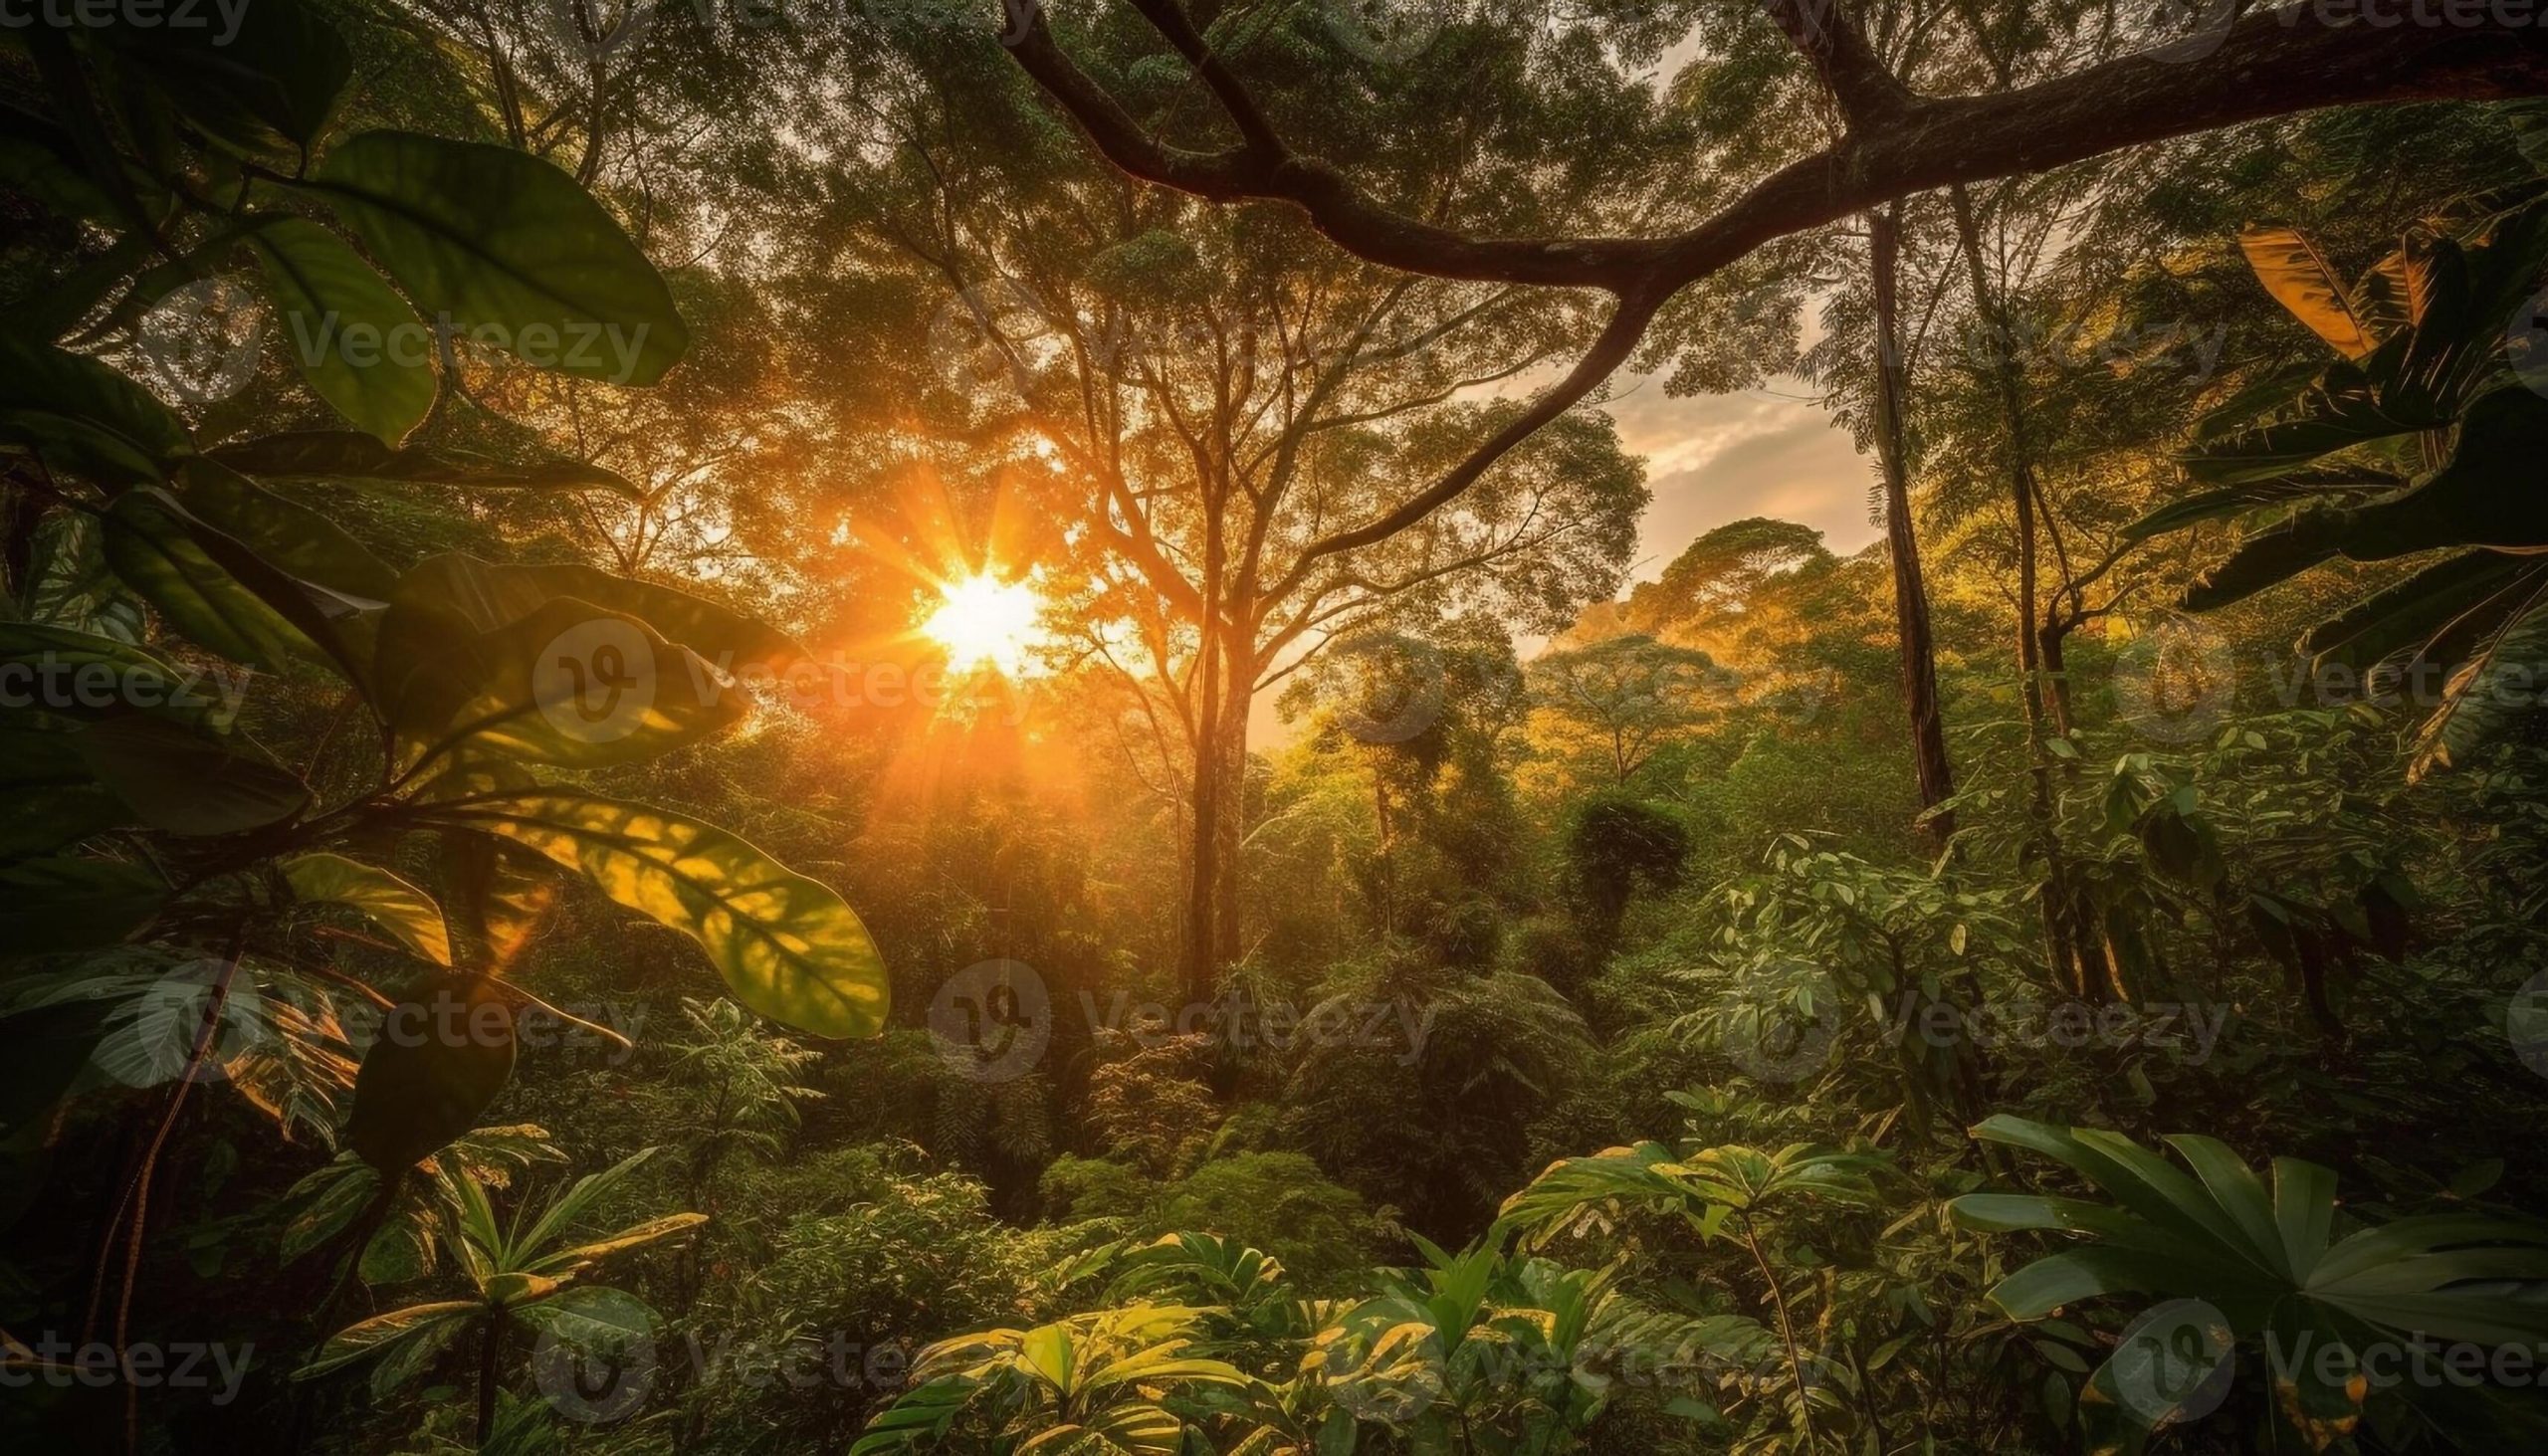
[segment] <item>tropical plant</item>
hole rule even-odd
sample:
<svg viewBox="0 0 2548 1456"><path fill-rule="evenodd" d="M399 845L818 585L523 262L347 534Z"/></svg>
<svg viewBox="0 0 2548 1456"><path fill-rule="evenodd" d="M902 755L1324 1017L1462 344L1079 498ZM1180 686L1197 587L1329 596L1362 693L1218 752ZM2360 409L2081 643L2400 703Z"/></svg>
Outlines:
<svg viewBox="0 0 2548 1456"><path fill-rule="evenodd" d="M449 387L451 334L502 342L525 364L568 376L650 385L683 355L689 335L665 282L599 201L550 164L508 148L403 131L341 129L352 61L333 26L298 0L276 0L245 16L238 50L213 54L208 30L40 27L25 40L52 116L11 115L11 171L61 222L104 231L106 252L0 332L0 443L32 527L22 593L0 623L0 664L43 681L70 670L112 685L108 693L14 695L0 728L31 798L0 849L10 899L45 907L46 934L12 940L5 954L72 977L101 950L164 973L209 964L199 1024L219 1028L233 999L308 998L300 1029L337 1051L330 998L346 986L398 1017L522 1003L529 994L502 977L563 869L622 905L693 936L748 1007L824 1037L870 1035L883 1024L888 990L876 946L842 898L710 823L532 775L650 759L734 726L751 705L740 678L782 668L802 655L786 635L704 597L575 565L509 565L446 551L400 567L295 494L318 482L541 493L631 489L615 475L571 462L518 463L406 444ZM181 288L248 290L287 324L306 389L351 427L236 439L215 403L191 427L133 377L84 350L119 339L145 364L220 342L221 310L190 304L169 323L152 312ZM509 1077L515 1048L501 1025L477 1037L384 1037L363 1061L346 1136L383 1172L400 1172L467 1131ZM204 653L262 674L255 684L374 732L324 735L304 768L280 765L221 705L191 692ZM416 988L389 995L324 963L309 941L317 907L347 907L385 935ZM0 1037L95 1046L116 1003L90 997L95 1014L0 1022ZM409 878L391 852L419 833L433 842L440 898ZM178 1031L179 1099L220 1042Z"/></svg>
<svg viewBox="0 0 2548 1456"><path fill-rule="evenodd" d="M2317 1450L2357 1431L2368 1414L2386 1435L2402 1430L2376 1407L2397 1397L2414 1404L2412 1429L2455 1443L2491 1426L2498 1442L2548 1433L2548 1415L2536 1402L2398 1377L2397 1351L2437 1342L2535 1350L2548 1336L2548 1227L2467 1212L2408 1217L2335 1236L2341 1215L2332 1171L2300 1158L2275 1157L2270 1186L2225 1143L2193 1134L2166 1139L2191 1173L2121 1134L1995 1117L1974 1129L1976 1138L2051 1156L2115 1201L2104 1203L2060 1195L1974 1193L1953 1200L1950 1213L1964 1227L1995 1232L2043 1231L2079 1235L2085 1246L2039 1258L1998 1283L1988 1299L2012 1319L2037 1322L2079 1302L2125 1293L2199 1302L2153 1339L2125 1338L2085 1383L2078 1414L2099 1449L2136 1448L2151 1431L2180 1420L2197 1393L2216 1388L2241 1352L2262 1349L2271 1382L2273 1419Z"/></svg>
<svg viewBox="0 0 2548 1456"><path fill-rule="evenodd" d="M2349 285L2308 237L2287 226L2253 225L2239 241L2265 289L2340 357L2274 370L2202 419L2182 466L2206 491L2162 507L2126 529L2133 539L2233 516L2251 523L2233 552L2185 593L2189 610L2213 611L2337 558L2376 563L2448 551L2312 628L2300 639L2312 672L2389 673L2418 688L2435 672L2445 679L2418 732L2410 776L2452 765L2503 730L2529 701L2528 686L2548 634L2547 513L2526 477L2548 435L2548 400L2529 322L2548 273L2548 203L2485 219L2466 239L2412 237Z"/></svg>
<svg viewBox="0 0 2548 1456"><path fill-rule="evenodd" d="M1844 1207L1872 1205L1879 1196L1871 1175L1886 1165L1881 1157L1797 1144L1772 1151L1739 1144L1697 1148L1679 1156L1661 1144L1649 1143L1559 1161L1506 1202L1498 1226L1540 1239L1607 1208L1640 1208L1679 1217L1707 1243L1726 1236L1742 1245L1761 1281L1783 1346L1790 1385L1789 1420L1808 1450L1817 1444L1816 1411L1845 1419L1846 1408L1833 1387L1844 1382L1846 1370L1805 1349L1787 1284L1763 1241L1767 1220L1820 1203Z"/></svg>
<svg viewBox="0 0 2548 1456"><path fill-rule="evenodd" d="M1076 1316L1025 1330L999 1329L943 1342L924 1351L911 1371L916 1387L878 1415L852 1450L853 1456L929 1448L961 1426L966 1435L1023 1451L1113 1451L1145 1456L1173 1456L1188 1449L1187 1433L1209 1422L1204 1408L1182 1399L1213 1390L1253 1393L1258 1383L1230 1363L1194 1353L1207 1312L1194 1307L1143 1303Z"/></svg>
<svg viewBox="0 0 2548 1456"><path fill-rule="evenodd" d="M448 1211L444 1238L455 1265L472 1286L469 1297L411 1305L363 1320L332 1335L294 1377L309 1379L357 1362L376 1359L369 1382L375 1398L383 1397L426 1371L446 1349L466 1334L477 1334L477 1437L483 1444L495 1431L505 1338L513 1328L557 1344L578 1358L618 1359L654 1339L656 1316L638 1297L618 1288L577 1282L605 1259L699 1227L707 1216L690 1211L653 1218L585 1242L568 1242L579 1224L653 1155L651 1147L570 1185L549 1199L525 1226L523 1210L501 1225L484 1185L472 1174L452 1180L457 1204Z"/></svg>

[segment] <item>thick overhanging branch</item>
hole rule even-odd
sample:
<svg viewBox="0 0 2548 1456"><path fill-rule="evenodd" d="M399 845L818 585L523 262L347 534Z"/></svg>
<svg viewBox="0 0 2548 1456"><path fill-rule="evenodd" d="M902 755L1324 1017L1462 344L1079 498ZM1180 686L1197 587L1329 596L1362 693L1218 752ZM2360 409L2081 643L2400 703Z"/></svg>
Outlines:
<svg viewBox="0 0 2548 1456"><path fill-rule="evenodd" d="M1778 27L1806 59L1834 101L1850 132L1888 122L1915 102L1911 92L1880 61L1852 16L1835 0L1765 0L1765 7Z"/></svg>
<svg viewBox="0 0 2548 1456"><path fill-rule="evenodd" d="M1377 202L1328 164L1293 153L1172 0L1138 0L1139 8L1201 74L1242 137L1241 146L1206 153L1160 143L1060 50L1036 6L1010 49L1018 62L1124 172L1209 200L1290 202L1339 247L1377 264L1434 277L1669 295L1770 241L1918 191L2055 167L2124 148L2246 121L2341 104L2530 96L2548 92L2548 36L2486 17L2476 25L2398 27L2324 23L2309 4L2250 14L2229 29L2209 55L2188 56L2186 43L2115 60L2020 90L1969 97L1918 97L1888 74L1844 13L1809 0L1767 0L1774 16L1811 60L1847 115L1883 119L1773 175L1721 212L1680 235L1651 238L1480 238L1399 214Z"/></svg>
<svg viewBox="0 0 2548 1456"><path fill-rule="evenodd" d="M1133 176L1215 202L1272 201L1295 205L1331 242L1366 261L1413 274L1470 281L1606 290L1620 300L1616 312L1577 367L1451 471L1385 515L1311 543L1264 599L1284 599L1323 558L1389 538L1460 496L1505 454L1592 391L1629 356L1656 312L1672 296L1770 242L1928 189L2054 168L2121 149L2250 121L2336 105L2522 97L2548 93L2548 33L2486 17L2472 26L2328 25L2305 3L2248 15L2217 37L2118 59L2019 90L1961 97L1919 97L1887 72L1849 16L1823 0L1763 0L1814 68L1849 125L1841 140L1775 173L1715 215L1679 235L1651 238L1482 238L1403 215L1373 199L1331 165L1293 152L1174 0L1133 2L1202 79L1240 138L1238 146L1207 152L1169 146L1154 137L1056 45L1038 0L1007 0L1012 55L1115 166Z"/></svg>

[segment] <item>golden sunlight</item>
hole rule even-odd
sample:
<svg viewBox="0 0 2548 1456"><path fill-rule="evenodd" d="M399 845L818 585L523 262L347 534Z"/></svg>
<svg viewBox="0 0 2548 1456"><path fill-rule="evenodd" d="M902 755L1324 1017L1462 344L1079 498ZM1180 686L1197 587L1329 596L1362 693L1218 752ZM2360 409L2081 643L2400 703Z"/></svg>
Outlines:
<svg viewBox="0 0 2548 1456"><path fill-rule="evenodd" d="M1024 580L1004 582L985 572L940 586L945 602L923 623L922 632L946 649L950 670L960 674L986 666L1011 680L1023 676L1029 667L1028 654L1044 640L1040 621L1043 603L1031 584Z"/></svg>

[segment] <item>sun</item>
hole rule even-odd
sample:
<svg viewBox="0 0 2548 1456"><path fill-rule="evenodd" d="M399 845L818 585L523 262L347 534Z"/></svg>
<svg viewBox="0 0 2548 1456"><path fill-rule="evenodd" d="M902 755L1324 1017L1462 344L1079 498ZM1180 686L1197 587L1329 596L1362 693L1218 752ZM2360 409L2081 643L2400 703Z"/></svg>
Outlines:
<svg viewBox="0 0 2548 1456"><path fill-rule="evenodd" d="M1032 585L1024 580L1004 582L985 572L940 586L944 601L922 625L922 632L946 649L950 670L960 674L987 667L1011 679L1023 676L1029 668L1029 653L1045 639L1040 620L1044 604Z"/></svg>

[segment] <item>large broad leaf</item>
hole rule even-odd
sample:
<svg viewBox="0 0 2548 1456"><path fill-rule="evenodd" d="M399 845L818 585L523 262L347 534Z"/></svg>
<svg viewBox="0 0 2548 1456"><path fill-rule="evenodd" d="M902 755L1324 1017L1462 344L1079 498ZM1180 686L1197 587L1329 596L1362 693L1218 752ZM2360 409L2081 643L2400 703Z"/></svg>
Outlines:
<svg viewBox="0 0 2548 1456"><path fill-rule="evenodd" d="M0 728L0 799L9 804L9 813L0 816L0 866L56 852L93 835L135 822L135 818L121 800L98 781L75 747L76 735L66 731Z"/></svg>
<svg viewBox="0 0 2548 1456"><path fill-rule="evenodd" d="M106 513L106 555L119 577L157 608L179 630L203 646L238 661L275 669L294 659L331 664L358 682L369 669L371 625L379 604L296 577L157 488L129 490Z"/></svg>
<svg viewBox="0 0 2548 1456"><path fill-rule="evenodd" d="M293 659L318 655L316 645L255 592L244 585L208 553L197 528L204 526L171 497L154 490L134 490L118 498L106 514L106 556L119 577L154 606L176 630L209 650L237 661L276 670Z"/></svg>
<svg viewBox="0 0 2548 1456"><path fill-rule="evenodd" d="M403 1171L475 1128L479 1118L508 1083L517 1054L514 1013L486 976L448 976L385 1013L381 1036L365 1056L356 1079L353 1107L346 1130L347 1144L364 1160L385 1173Z"/></svg>
<svg viewBox="0 0 2548 1456"><path fill-rule="evenodd" d="M2466 411L2451 458L2433 475L2399 496L2352 509L2343 551L2354 559L2385 559L2447 546L2487 546L2511 550L2548 550L2548 491L2540 488L2539 464L2548 457L2548 400L2520 386L2488 392Z"/></svg>
<svg viewBox="0 0 2548 1456"><path fill-rule="evenodd" d="M685 352L689 338L663 279L600 205L558 167L511 147L374 130L335 146L317 175L315 187L421 308L535 364L582 378L637 385L654 384Z"/></svg>
<svg viewBox="0 0 2548 1456"><path fill-rule="evenodd" d="M149 868L128 862L94 859L50 859L24 862L0 872L0 954L28 955L113 944L147 923L168 899L168 887Z"/></svg>
<svg viewBox="0 0 2548 1456"><path fill-rule="evenodd" d="M298 777L238 743L207 734L160 715L134 713L106 720L78 732L74 746L95 775L147 825L173 834L203 836L239 833L277 823L301 811L311 801L308 789Z"/></svg>
<svg viewBox="0 0 2548 1456"><path fill-rule="evenodd" d="M384 623L375 678L379 705L410 762L468 747L529 761L574 766L594 766L648 759L726 729L748 715L750 698L686 648L667 642L641 621L562 595L505 626L479 633L451 614L420 612L402 600Z"/></svg>
<svg viewBox="0 0 2548 1456"><path fill-rule="evenodd" d="M883 1028L890 985L880 953L856 914L830 888L790 872L749 844L722 830L652 807L575 793L552 792L511 796L434 810L432 820L504 836L581 873L612 900L697 938L743 1005L817 1036L870 1036Z"/></svg>
<svg viewBox="0 0 2548 1456"><path fill-rule="evenodd" d="M678 589L573 564L530 565L492 564L461 553L447 553L424 560L400 579L396 601L430 605L457 613L484 632L509 624L563 596L642 620L667 640L682 645L730 675L782 671L803 657L803 650L788 636L741 612Z"/></svg>
<svg viewBox="0 0 2548 1456"><path fill-rule="evenodd" d="M0 329L0 439L26 445L56 471L117 486L161 479L168 463L192 450L188 433L177 417L138 384L99 361Z"/></svg>
<svg viewBox="0 0 2548 1456"><path fill-rule="evenodd" d="M2539 711L2544 683L2548 685L2548 605L2534 595L2522 615L2496 634L2479 653L2460 666L2445 683L2442 703L2417 734L2409 769L2411 780L2466 762L2476 750L2504 735L2515 723Z"/></svg>
<svg viewBox="0 0 2548 1456"><path fill-rule="evenodd" d="M569 1287L541 1300L513 1306L514 1315L538 1335L586 1358L606 1360L651 1342L657 1325L653 1311L635 1296L616 1289L593 1287Z"/></svg>
<svg viewBox="0 0 2548 1456"><path fill-rule="evenodd" d="M2205 575L2184 593L2183 604L2190 611L2208 611L2237 601L2340 555L2350 524L2342 510L2314 506L2242 540L2230 557Z"/></svg>
<svg viewBox="0 0 2548 1456"><path fill-rule="evenodd" d="M408 1307L367 1319L330 1337L311 1361L292 1372L295 1379L310 1378L363 1359L386 1355L410 1342L431 1339L445 1341L471 1320L484 1313L485 1307L476 1301L443 1301Z"/></svg>
<svg viewBox="0 0 2548 1456"><path fill-rule="evenodd" d="M2510 614L2548 585L2548 564L2493 551L2467 551L2442 560L2361 601L2306 633L2299 646L2312 656L2312 671L2336 665L2359 673L2433 641L2437 635L2469 620L2471 614L2494 613L2480 628L2480 635L2491 632Z"/></svg>
<svg viewBox="0 0 2548 1456"><path fill-rule="evenodd" d="M303 0L258 0L223 9L209 4L181 9L194 24L175 23L181 7L172 7L164 24L117 24L95 32L103 43L149 74L150 79L205 135L242 154L294 157L305 153L323 133L352 71L349 52L334 30Z"/></svg>
<svg viewBox="0 0 2548 1456"><path fill-rule="evenodd" d="M279 866L296 898L306 903L338 904L354 907L421 956L447 967L453 964L451 939L440 909L427 893L385 869L325 851L295 856Z"/></svg>
<svg viewBox="0 0 2548 1456"><path fill-rule="evenodd" d="M429 414L436 396L435 341L409 305L348 244L313 222L296 218L276 221L252 235L247 244L263 270L287 335L287 347L310 388L340 415L380 441L394 446Z"/></svg>
<svg viewBox="0 0 2548 1456"><path fill-rule="evenodd" d="M2240 231L2238 242L2252 269L2269 294L2307 327L2349 359L2362 359L2371 353L2380 340L2359 314L2344 285L2310 239L2291 227L2278 225L2252 225Z"/></svg>
<svg viewBox="0 0 2548 1456"><path fill-rule="evenodd" d="M604 490L642 501L645 494L614 472L583 463L564 461L520 465L451 450L392 449L371 436L355 431L311 431L280 434L222 446L207 453L215 460L249 475L267 478L435 485L474 489Z"/></svg>
<svg viewBox="0 0 2548 1456"><path fill-rule="evenodd" d="M500 974L526 948L557 897L558 879L554 866L531 850L496 836L453 830L440 835L440 858L447 903L447 916L470 965L488 974Z"/></svg>
<svg viewBox="0 0 2548 1456"><path fill-rule="evenodd" d="M83 511L65 510L47 514L36 532L31 555L31 579L26 598L27 619L128 643L139 643L147 634L146 606L114 577L103 553L104 530L97 518Z"/></svg>
<svg viewBox="0 0 2548 1456"><path fill-rule="evenodd" d="M2333 468L2301 471L2200 493L2156 509L2122 528L2125 540L2141 540L2207 520L2235 516L2276 504L2318 497L2363 496L2404 487L2403 478L2370 469Z"/></svg>
<svg viewBox="0 0 2548 1456"><path fill-rule="evenodd" d="M74 720L118 715L140 708L192 724L227 717L234 705L221 703L192 676L146 649L125 641L52 623L0 622L0 667L11 680L0 686L0 709L41 712L53 718Z"/></svg>
<svg viewBox="0 0 2548 1456"><path fill-rule="evenodd" d="M2284 475L2334 452L2442 428L2449 422L2446 414L2434 407L2408 409L2385 401L2361 368L2343 361L2328 368L2319 382L2306 389L2287 415L2201 439L2180 463L2198 482L2231 486Z"/></svg>
<svg viewBox="0 0 2548 1456"><path fill-rule="evenodd" d="M178 471L178 498L192 516L252 551L281 572L357 602L384 602L395 586L397 574L360 542L320 513L284 498L220 463L202 458L186 462Z"/></svg>

